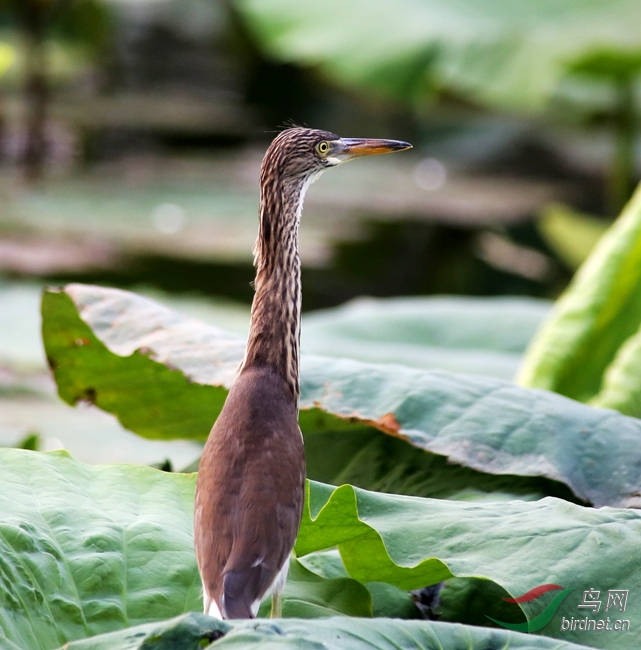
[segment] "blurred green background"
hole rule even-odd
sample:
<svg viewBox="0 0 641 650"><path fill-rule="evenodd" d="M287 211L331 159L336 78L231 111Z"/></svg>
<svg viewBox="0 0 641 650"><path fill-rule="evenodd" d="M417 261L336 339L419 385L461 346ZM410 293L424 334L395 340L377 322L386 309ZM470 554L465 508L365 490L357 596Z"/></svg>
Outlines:
<svg viewBox="0 0 641 650"><path fill-rule="evenodd" d="M257 231L258 171L262 154L277 129L290 122L327 129L345 136L393 137L414 143L412 153L358 162L325 175L308 193L301 235L305 312L334 306L356 297L442 294L556 297L629 196L638 179L639 88L641 76L641 4L634 0L352 0L0 0L0 444L35 444L29 434L38 433L41 448L64 446L83 459L189 463L199 452L192 444L134 440L109 416L90 409L73 411L56 400L39 342L38 297L42 285L79 281L137 289L225 327L243 332L252 295L251 248Z"/></svg>

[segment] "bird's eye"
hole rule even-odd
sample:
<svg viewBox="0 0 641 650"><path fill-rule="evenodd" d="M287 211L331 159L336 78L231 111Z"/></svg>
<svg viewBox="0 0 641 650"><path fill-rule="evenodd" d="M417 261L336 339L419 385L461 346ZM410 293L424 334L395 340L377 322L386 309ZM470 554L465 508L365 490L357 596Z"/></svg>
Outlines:
<svg viewBox="0 0 641 650"><path fill-rule="evenodd" d="M328 153L330 147L328 142L326 141L321 141L321 142L317 144L316 148L319 154L324 155Z"/></svg>

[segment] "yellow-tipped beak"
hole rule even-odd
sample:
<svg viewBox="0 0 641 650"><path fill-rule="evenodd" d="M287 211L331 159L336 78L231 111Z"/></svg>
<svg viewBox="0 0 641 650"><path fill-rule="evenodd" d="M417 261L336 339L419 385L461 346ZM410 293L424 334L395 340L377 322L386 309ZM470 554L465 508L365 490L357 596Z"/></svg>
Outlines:
<svg viewBox="0 0 641 650"><path fill-rule="evenodd" d="M411 144L401 141L382 139L354 138L342 138L337 141L333 142L334 147L330 154L331 157L339 159L342 162L358 157L391 153L412 148Z"/></svg>

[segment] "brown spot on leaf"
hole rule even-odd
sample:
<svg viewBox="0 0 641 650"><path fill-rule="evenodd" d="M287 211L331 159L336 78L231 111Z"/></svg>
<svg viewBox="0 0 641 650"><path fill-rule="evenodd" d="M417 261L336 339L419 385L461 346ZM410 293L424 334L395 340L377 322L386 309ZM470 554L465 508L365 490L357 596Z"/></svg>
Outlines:
<svg viewBox="0 0 641 650"><path fill-rule="evenodd" d="M337 414L326 411L321 405L321 403L315 401L313 404L320 412L324 412L328 415L340 418L342 420L355 424L363 424L371 426L380 430L389 435L397 437L408 442L409 437L401 432L401 425L397 420L394 413L387 413L376 420L369 419L365 417L357 412L353 412L348 414ZM310 407L302 407L302 410L306 410Z"/></svg>
<svg viewBox="0 0 641 650"><path fill-rule="evenodd" d="M375 427L389 435L397 437L406 441L408 437L401 433L401 426L392 412L385 414L376 420L360 420L363 422Z"/></svg>
<svg viewBox="0 0 641 650"><path fill-rule="evenodd" d="M398 435L400 431L401 427L396 419L394 414L390 412L384 415L375 422L377 426L385 431L385 432Z"/></svg>

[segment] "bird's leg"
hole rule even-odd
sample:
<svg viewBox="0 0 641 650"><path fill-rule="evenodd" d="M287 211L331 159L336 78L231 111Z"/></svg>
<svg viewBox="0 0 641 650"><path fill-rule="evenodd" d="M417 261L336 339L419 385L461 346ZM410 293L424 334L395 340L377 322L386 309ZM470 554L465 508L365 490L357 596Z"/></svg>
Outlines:
<svg viewBox="0 0 641 650"><path fill-rule="evenodd" d="M272 601L270 617L273 618L282 618L283 595L282 591L274 592L272 595Z"/></svg>
<svg viewBox="0 0 641 650"><path fill-rule="evenodd" d="M271 618L282 618L283 600L283 595L285 588L291 556L289 556L280 570L273 584L271 592L272 594Z"/></svg>

